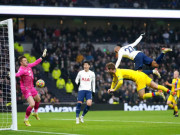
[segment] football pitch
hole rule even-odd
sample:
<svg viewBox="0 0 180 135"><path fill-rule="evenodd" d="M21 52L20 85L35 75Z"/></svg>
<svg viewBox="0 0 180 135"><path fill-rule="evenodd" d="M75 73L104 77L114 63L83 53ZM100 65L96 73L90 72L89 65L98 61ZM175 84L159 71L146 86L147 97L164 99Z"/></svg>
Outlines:
<svg viewBox="0 0 180 135"><path fill-rule="evenodd" d="M161 135L180 135L180 118L172 116L173 110L166 111L136 111L132 112L118 111L90 111L84 119L85 123L81 123L78 125L75 124L75 113L39 113L41 120L38 121L33 117L31 115L29 119L32 126L30 127L26 127L23 122L24 117L25 113L18 113L18 131L0 131L0 135L76 135L132 135L150 135L154 134Z"/></svg>

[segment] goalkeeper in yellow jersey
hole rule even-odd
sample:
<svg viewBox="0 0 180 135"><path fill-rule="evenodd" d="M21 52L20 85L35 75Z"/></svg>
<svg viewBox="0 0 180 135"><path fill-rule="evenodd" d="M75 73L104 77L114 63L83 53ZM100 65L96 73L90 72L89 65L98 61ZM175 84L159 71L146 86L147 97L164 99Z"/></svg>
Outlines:
<svg viewBox="0 0 180 135"><path fill-rule="evenodd" d="M174 113L175 117L176 117L180 116L178 114L178 108L177 103L180 96L180 90L179 92L180 88L180 82L179 73L178 71L174 71L174 77L172 81L172 84L170 84L170 83L166 81L165 84L171 87L172 87L171 90L173 92L174 96L172 95L169 96L167 102L168 106L173 109L174 109Z"/></svg>
<svg viewBox="0 0 180 135"><path fill-rule="evenodd" d="M113 92L120 88L123 83L123 79L127 79L131 80L135 82L137 86L137 90L138 94L141 99L146 99L151 98L155 96L161 96L165 101L165 97L163 92L157 91L159 92L145 93L145 89L147 85L148 86L154 89L161 90L168 93L171 93L171 91L167 88L161 85L156 84L153 80L144 73L140 71L137 71L129 69L121 69L115 68L115 64L111 62L107 64L106 65L107 72L109 72L112 76L113 74L113 80L111 86L112 87L108 90L108 94L109 93Z"/></svg>

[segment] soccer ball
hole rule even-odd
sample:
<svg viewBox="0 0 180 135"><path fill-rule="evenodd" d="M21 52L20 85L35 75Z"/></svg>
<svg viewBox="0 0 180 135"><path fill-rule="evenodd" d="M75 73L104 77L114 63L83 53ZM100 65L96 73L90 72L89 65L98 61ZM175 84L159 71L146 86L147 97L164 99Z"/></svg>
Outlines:
<svg viewBox="0 0 180 135"><path fill-rule="evenodd" d="M39 88L43 88L45 86L45 82L41 79L40 79L36 82L36 86Z"/></svg>

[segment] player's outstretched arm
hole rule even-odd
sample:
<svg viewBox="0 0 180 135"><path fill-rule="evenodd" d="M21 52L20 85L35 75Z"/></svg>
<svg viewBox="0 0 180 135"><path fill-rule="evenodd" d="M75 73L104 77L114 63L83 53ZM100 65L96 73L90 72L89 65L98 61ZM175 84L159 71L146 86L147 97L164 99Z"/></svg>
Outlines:
<svg viewBox="0 0 180 135"><path fill-rule="evenodd" d="M165 83L165 85L172 87L172 83L171 85L167 80Z"/></svg>
<svg viewBox="0 0 180 135"><path fill-rule="evenodd" d="M122 85L123 83L123 78L119 80L118 81L118 82L115 88L114 87L114 91L118 90Z"/></svg>
<svg viewBox="0 0 180 135"><path fill-rule="evenodd" d="M111 84L111 88L109 89L114 89L117 83L117 80L114 76Z"/></svg>
<svg viewBox="0 0 180 135"><path fill-rule="evenodd" d="M123 56L123 52L121 51L119 51L118 54L118 59L115 65L115 68L118 68L121 62L122 56Z"/></svg>
<svg viewBox="0 0 180 135"><path fill-rule="evenodd" d="M134 43L130 44L132 47L135 47L142 39L145 35L145 33L144 33L140 35L138 39L136 39L136 41Z"/></svg>
<svg viewBox="0 0 180 135"><path fill-rule="evenodd" d="M112 87L114 86L116 81L115 81L113 77L114 82L113 80L111 87L108 91L108 93L111 93L117 90L122 86L123 82L123 78L119 80L115 88Z"/></svg>
<svg viewBox="0 0 180 135"><path fill-rule="evenodd" d="M108 94L112 93L113 91L114 93L114 89L108 89Z"/></svg>
<svg viewBox="0 0 180 135"><path fill-rule="evenodd" d="M176 91L180 90L180 88L176 88L175 91L178 92Z"/></svg>
<svg viewBox="0 0 180 135"><path fill-rule="evenodd" d="M41 62L44 57L46 57L46 55L47 49L44 49L42 56L43 57L41 57L34 62L35 63L28 64L28 66L33 67L37 65Z"/></svg>

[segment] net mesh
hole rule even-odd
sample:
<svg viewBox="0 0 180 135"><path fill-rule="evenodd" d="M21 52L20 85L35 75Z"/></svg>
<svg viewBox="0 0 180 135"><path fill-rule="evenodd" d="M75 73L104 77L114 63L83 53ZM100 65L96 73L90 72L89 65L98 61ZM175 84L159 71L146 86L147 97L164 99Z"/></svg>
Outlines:
<svg viewBox="0 0 180 135"><path fill-rule="evenodd" d="M8 26L5 22L4 24L0 23L0 129L7 129L11 128L12 122L12 116L11 99L10 81L8 77L9 76L7 76L10 70L10 65L9 52L9 48L8 31Z"/></svg>

